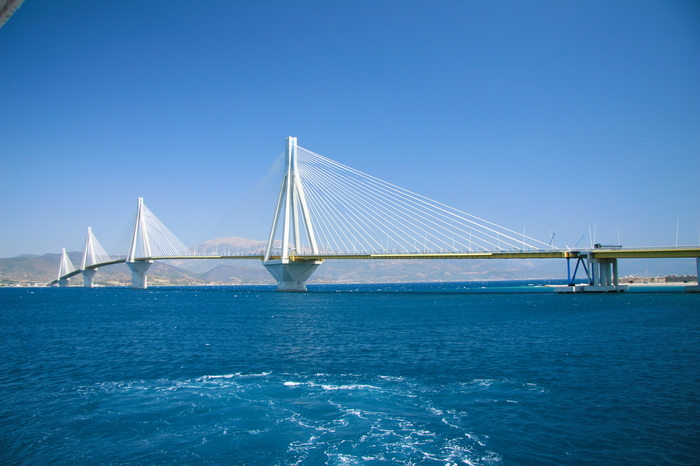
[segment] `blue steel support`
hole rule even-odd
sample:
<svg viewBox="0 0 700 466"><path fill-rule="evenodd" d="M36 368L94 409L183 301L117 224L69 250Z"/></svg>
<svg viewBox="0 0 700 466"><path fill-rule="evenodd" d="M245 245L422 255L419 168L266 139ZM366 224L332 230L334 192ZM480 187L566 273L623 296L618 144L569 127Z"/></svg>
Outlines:
<svg viewBox="0 0 700 466"><path fill-rule="evenodd" d="M583 266L584 270L586 273L587 277L589 280L589 285L591 281L589 270L586 266L586 262L581 259L579 259L579 260Z"/></svg>
<svg viewBox="0 0 700 466"><path fill-rule="evenodd" d="M568 285L570 286L574 285L575 280L579 265L582 265L585 272L587 276L589 284L591 284L591 278L587 267L586 266L585 262L582 257L578 257L577 260L576 265L574 269L573 276L571 275L570 270L569 258L567 258Z"/></svg>

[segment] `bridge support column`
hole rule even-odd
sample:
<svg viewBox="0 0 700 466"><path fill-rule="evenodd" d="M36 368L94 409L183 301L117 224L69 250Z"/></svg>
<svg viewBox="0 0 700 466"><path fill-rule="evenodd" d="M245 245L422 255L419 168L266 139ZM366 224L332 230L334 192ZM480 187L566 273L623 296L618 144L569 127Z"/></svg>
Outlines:
<svg viewBox="0 0 700 466"><path fill-rule="evenodd" d="M94 277L97 271L97 269L84 269L82 270L83 282L83 287L90 288L94 287Z"/></svg>
<svg viewBox="0 0 700 466"><path fill-rule="evenodd" d="M132 270L132 283L131 288L136 289L147 289L147 271L152 264L152 261L135 261L133 262L127 262L128 267Z"/></svg>
<svg viewBox="0 0 700 466"><path fill-rule="evenodd" d="M306 282L311 275L323 261L293 261L271 260L263 263L263 264L278 283L277 291L293 292L302 292L307 291Z"/></svg>
<svg viewBox="0 0 700 466"><path fill-rule="evenodd" d="M619 285L619 275L617 262L617 258L599 258L589 257L589 268L591 275L589 281L589 286L585 287L583 291L600 292L616 292L628 290L628 285Z"/></svg>
<svg viewBox="0 0 700 466"><path fill-rule="evenodd" d="M558 286L554 287L554 291L561 293L592 292L619 292L628 290L628 285L619 285L619 274L618 270L617 259L613 258L597 258L589 256L587 257L588 267L586 270L588 277L588 285L575 285L574 281L574 277L569 276L569 280L567 286ZM576 270L578 269L578 264Z"/></svg>
<svg viewBox="0 0 700 466"><path fill-rule="evenodd" d="M65 278L61 279L58 279L58 287L68 287L69 285L69 278Z"/></svg>

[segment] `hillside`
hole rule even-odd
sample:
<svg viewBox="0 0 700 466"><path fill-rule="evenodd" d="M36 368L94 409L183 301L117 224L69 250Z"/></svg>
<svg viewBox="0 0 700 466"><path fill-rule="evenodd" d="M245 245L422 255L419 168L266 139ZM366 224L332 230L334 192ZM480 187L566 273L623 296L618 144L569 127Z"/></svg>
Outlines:
<svg viewBox="0 0 700 466"><path fill-rule="evenodd" d="M24 255L12 258L0 259L0 284L8 285L15 284L43 284L56 280L61 254L46 254L41 256L30 256ZM162 262L158 262L153 264L149 270L149 283L156 285L160 284L171 285L205 284L204 280L196 274ZM128 286L131 282L131 272L126 264L115 264L99 269L95 277L95 283L99 285L114 286ZM71 252L67 254L74 265L80 264L82 256L81 252ZM82 286L82 279L79 275L72 278L69 282L71 286Z"/></svg>

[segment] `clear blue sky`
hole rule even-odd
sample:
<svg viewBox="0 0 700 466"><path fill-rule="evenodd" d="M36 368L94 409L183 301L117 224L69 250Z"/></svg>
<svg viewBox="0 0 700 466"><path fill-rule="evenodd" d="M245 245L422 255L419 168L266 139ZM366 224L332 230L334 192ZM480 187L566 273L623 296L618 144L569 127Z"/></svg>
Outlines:
<svg viewBox="0 0 700 466"><path fill-rule="evenodd" d="M27 0L0 30L0 196L0 257L81 249L88 225L108 250L127 227L139 196L184 243L194 246L229 211L233 202L281 153L285 136L297 136L301 146L411 190L520 231L524 220L529 232L547 241L550 229L557 233L557 244L571 246L595 224L598 242L616 243L618 234L623 245L675 245L677 225L680 244L697 244L700 215L700 1L295 1L165 1L123 2Z"/></svg>

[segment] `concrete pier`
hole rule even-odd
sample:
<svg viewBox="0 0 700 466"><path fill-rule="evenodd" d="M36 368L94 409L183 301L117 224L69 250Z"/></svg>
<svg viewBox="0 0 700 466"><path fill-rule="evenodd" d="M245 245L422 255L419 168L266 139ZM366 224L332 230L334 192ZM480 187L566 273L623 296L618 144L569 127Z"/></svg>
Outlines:
<svg viewBox="0 0 700 466"><path fill-rule="evenodd" d="M302 292L307 291L306 282L311 275L323 261L293 261L271 260L264 262L264 265L278 283L277 291L294 292Z"/></svg>
<svg viewBox="0 0 700 466"><path fill-rule="evenodd" d="M605 286L581 284L576 285L552 286L553 290L558 293L569 293L592 292L598 293L619 292L627 291L629 287L628 285L613 285Z"/></svg>
<svg viewBox="0 0 700 466"><path fill-rule="evenodd" d="M619 285L619 278L618 267L616 258L597 258L589 256L588 262L591 275L589 285L584 287L583 291L592 292L619 292L628 290L628 285Z"/></svg>
<svg viewBox="0 0 700 466"><path fill-rule="evenodd" d="M147 271L150 267L154 261L135 261L133 262L127 262L128 267L132 270L132 283L131 288L136 289L147 289Z"/></svg>
<svg viewBox="0 0 700 466"><path fill-rule="evenodd" d="M83 283L83 287L89 288L93 288L94 286L94 277L97 271L97 269L84 269L83 271L82 269Z"/></svg>
<svg viewBox="0 0 700 466"><path fill-rule="evenodd" d="M590 254L587 257L587 262L588 284L559 286L553 287L555 292L562 293L593 292L601 293L614 292L623 292L628 290L628 285L619 285L619 278L618 266L616 258L597 258Z"/></svg>

